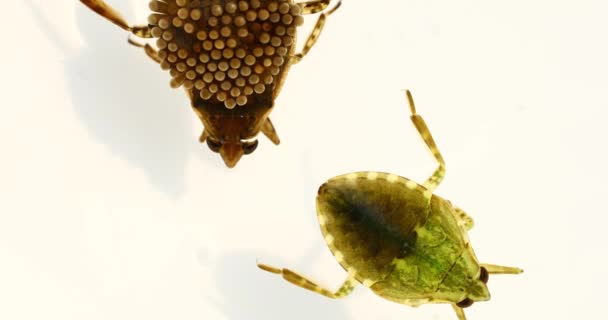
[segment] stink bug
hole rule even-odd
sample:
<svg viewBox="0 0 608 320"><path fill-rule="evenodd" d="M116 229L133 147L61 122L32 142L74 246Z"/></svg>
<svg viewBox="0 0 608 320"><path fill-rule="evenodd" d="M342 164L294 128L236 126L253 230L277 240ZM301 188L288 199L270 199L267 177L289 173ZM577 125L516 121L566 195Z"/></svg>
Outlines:
<svg viewBox="0 0 608 320"><path fill-rule="evenodd" d="M258 142L255 138L260 131L275 144L279 144L279 139L269 116L291 64L299 62L316 43L328 16L340 6L341 0L329 9L330 0L312 0L297 2L293 0L151 0L149 6L152 11L145 26L130 26L122 16L102 0L80 0L83 4L120 27L141 38L156 38L156 49L149 44L141 44L129 38L129 43L144 49L145 53L171 75L170 85L175 88L183 86L191 101L192 107L202 122L204 129L199 139L201 143L205 142L212 151L219 153L228 167L234 167L243 155L252 153L257 148ZM303 15L320 13L319 17L301 52L295 53L296 30L303 22Z"/></svg>
<svg viewBox="0 0 608 320"><path fill-rule="evenodd" d="M348 273L346 280L335 292L326 289L288 269L277 268L263 264L257 264L262 270L282 275L284 279L296 285L331 298L340 298L348 295L359 282L385 299L412 306L430 303L450 303L460 320L466 319L463 309L470 306L475 302L490 300L490 295L486 283L490 274L520 274L522 269L479 263L469 243L467 232L473 225L473 220L449 201L433 194L433 190L439 185L445 175L445 163L422 117L417 114L411 94L407 91L411 112L410 119L439 164L433 175L421 185L409 179L393 174L378 172L357 172L334 177L320 187L316 201L319 224L326 242L335 258Z"/></svg>

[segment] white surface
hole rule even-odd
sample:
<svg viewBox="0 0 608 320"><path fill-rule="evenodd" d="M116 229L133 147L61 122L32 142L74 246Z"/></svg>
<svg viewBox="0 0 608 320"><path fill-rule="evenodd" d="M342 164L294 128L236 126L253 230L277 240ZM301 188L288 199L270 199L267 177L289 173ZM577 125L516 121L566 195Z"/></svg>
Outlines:
<svg viewBox="0 0 608 320"><path fill-rule="evenodd" d="M293 67L272 117L283 143L278 148L262 137L258 151L242 159L235 170L226 169L218 156L196 142L201 128L182 91L168 88L169 77L140 51L126 44L126 34L72 1L23 1L4 2L3 45L0 55L3 105L0 121L0 319L230 319L353 319L455 319L449 306L426 306L416 309L388 302L361 287L344 300L334 301L301 290L255 268L255 260L296 269L329 287L337 287L345 275L325 246L317 226L314 203L317 187L329 177L351 171L368 170L389 171L422 181L436 166L410 123L402 89L409 87L447 161L448 175L437 192L467 211L477 221L470 238L481 261L524 267L524 275L491 277L492 300L467 309L468 319L597 319L602 318L608 266L606 250L606 164L608 60L607 1L439 1L345 0L342 8L329 20L317 46L301 64ZM145 21L148 1L107 1L121 10L130 21Z"/></svg>

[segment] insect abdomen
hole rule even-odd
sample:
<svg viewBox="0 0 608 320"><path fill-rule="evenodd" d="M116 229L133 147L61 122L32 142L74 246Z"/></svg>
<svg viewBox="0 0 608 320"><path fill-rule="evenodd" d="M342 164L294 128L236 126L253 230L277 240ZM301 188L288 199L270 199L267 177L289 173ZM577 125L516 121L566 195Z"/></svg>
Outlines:
<svg viewBox="0 0 608 320"><path fill-rule="evenodd" d="M379 281L389 274L392 268L391 263L394 259L407 255L417 240L416 228L425 223L429 210L429 199L425 197L425 189L414 182L398 176L374 172L363 172L337 177L321 186L317 199L318 214L322 230L329 246L336 258L347 271L356 273L360 281Z"/></svg>

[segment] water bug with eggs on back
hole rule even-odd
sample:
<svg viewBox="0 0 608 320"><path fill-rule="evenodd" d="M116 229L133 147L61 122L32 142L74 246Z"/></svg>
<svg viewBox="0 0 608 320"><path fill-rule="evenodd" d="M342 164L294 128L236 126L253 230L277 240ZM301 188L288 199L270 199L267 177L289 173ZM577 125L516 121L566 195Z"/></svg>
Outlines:
<svg viewBox="0 0 608 320"><path fill-rule="evenodd" d="M346 296L360 283L369 288L379 296L398 303L414 306L430 303L450 303L460 320L466 320L463 308L470 307L474 302L490 300L490 294L486 284L490 274L518 274L523 271L518 268L479 263L470 245L467 233L473 226L473 221L465 212L433 193L444 177L445 163L422 117L417 114L411 94L407 91L411 112L411 119L417 130L439 164L434 174L421 185L398 175L380 172L356 172L334 177L320 187L316 201L318 219L323 236L335 258L348 273L346 280L335 292L320 286L291 270L258 263L258 267L269 272L282 275L284 279L296 285L331 298L340 298Z"/></svg>
<svg viewBox="0 0 608 320"><path fill-rule="evenodd" d="M243 155L252 153L258 146L256 136L260 131L275 144L279 144L279 138L272 123L268 117L291 65L300 61L316 43L328 17L340 6L342 0L335 0L336 4L330 8L331 0L311 0L298 2L294 0L151 0L149 6L153 13L149 15L148 25L138 26L129 25L119 13L102 0L80 0L83 4L120 27L141 38L156 38L156 49L149 44L141 44L129 38L129 43L144 49L147 55L171 75L170 85L175 88L184 87L191 101L193 109L203 123L204 129L198 141L205 142L212 151L219 153L228 167L234 167ZM301 52L295 53L297 27L303 24L303 15L321 13Z"/></svg>

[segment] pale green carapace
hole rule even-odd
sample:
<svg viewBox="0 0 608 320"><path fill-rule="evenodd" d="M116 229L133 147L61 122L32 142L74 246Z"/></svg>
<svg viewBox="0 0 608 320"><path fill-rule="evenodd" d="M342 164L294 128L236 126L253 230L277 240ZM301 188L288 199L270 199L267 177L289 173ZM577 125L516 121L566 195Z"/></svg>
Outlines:
<svg viewBox="0 0 608 320"><path fill-rule="evenodd" d="M517 268L479 263L469 243L467 232L473 225L473 220L458 208L452 206L449 201L433 194L433 190L439 185L445 175L445 163L422 117L417 114L411 94L407 91L411 112L411 120L439 164L433 175L421 185L406 178L382 172L358 172L334 177L321 186L317 198L317 208L319 223L326 242L336 259L348 273L347 278L337 291L332 292L288 269L277 268L263 264L257 264L263 270L282 275L284 279L296 285L331 298L345 297L360 283L385 299L412 306L430 303L450 303L459 319L466 320L463 309L478 301L485 301L491 298L486 284L489 274L517 274L523 271Z"/></svg>

